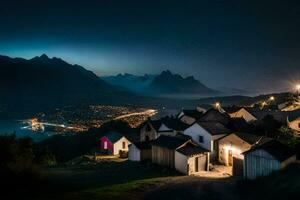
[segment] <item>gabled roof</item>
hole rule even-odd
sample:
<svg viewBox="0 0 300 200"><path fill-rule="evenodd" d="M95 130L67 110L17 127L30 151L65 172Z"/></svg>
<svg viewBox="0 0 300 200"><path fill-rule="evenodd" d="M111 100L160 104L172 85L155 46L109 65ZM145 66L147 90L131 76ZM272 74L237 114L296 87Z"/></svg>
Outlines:
<svg viewBox="0 0 300 200"><path fill-rule="evenodd" d="M271 140L273 139L269 138L268 138L264 136L261 136L247 133L235 132L237 133L232 133L234 134L249 144L252 145L258 144L262 144Z"/></svg>
<svg viewBox="0 0 300 200"><path fill-rule="evenodd" d="M107 132L103 137L105 137L109 139L112 143L114 143L121 139L123 136L121 133L114 131L109 131L111 132Z"/></svg>
<svg viewBox="0 0 300 200"><path fill-rule="evenodd" d="M145 141L144 142L140 142L132 143L139 149L151 149L151 145L153 141Z"/></svg>
<svg viewBox="0 0 300 200"><path fill-rule="evenodd" d="M296 120L294 119L300 118L300 109L296 109L298 110L290 111L288 113L288 119L290 122Z"/></svg>
<svg viewBox="0 0 300 200"><path fill-rule="evenodd" d="M261 144L255 145L249 150L243 153L244 154L246 154L252 152L256 150L260 150L261 149L269 153L270 154L279 161L281 162L291 157L291 156L295 155L295 153L292 149L278 141L274 140L269 140L271 141Z"/></svg>
<svg viewBox="0 0 300 200"><path fill-rule="evenodd" d="M158 146L170 149L176 149L187 142L188 141L190 141L190 139L184 138L183 137L169 136L162 135L152 143L154 146Z"/></svg>
<svg viewBox="0 0 300 200"><path fill-rule="evenodd" d="M158 133L159 129L161 126L163 124L169 128L169 129L178 131L182 131L189 127L189 126L190 125L186 124L177 118L166 116L168 117L164 117L158 120L153 120L149 119L144 123L140 126L142 127L146 125L148 124L149 122Z"/></svg>
<svg viewBox="0 0 300 200"><path fill-rule="evenodd" d="M219 122L223 124L225 124L229 123L230 119L231 119L229 115L225 112L223 112L223 113L218 110L214 108L212 108L207 111L200 117L199 121L207 121L205 122L210 121Z"/></svg>
<svg viewBox="0 0 300 200"><path fill-rule="evenodd" d="M183 109L182 111L185 116L191 117L197 120L203 115L203 112L199 112L197 109L189 110Z"/></svg>
<svg viewBox="0 0 300 200"><path fill-rule="evenodd" d="M189 156L200 154L207 152L208 152L210 151L199 146L195 145L191 143L189 143L187 144L182 147L181 147L178 149L176 151L184 155Z"/></svg>
<svg viewBox="0 0 300 200"><path fill-rule="evenodd" d="M164 124L169 128L173 130L180 131L182 131L189 127L189 126L190 125L186 124L177 118L170 117L166 117L161 119L162 124Z"/></svg>
<svg viewBox="0 0 300 200"><path fill-rule="evenodd" d="M197 123L208 132L212 135L228 134L232 133L232 131L224 126L224 125L219 122L209 121L198 121Z"/></svg>
<svg viewBox="0 0 300 200"><path fill-rule="evenodd" d="M225 112L230 113L234 113L238 111L242 108L244 107L234 106L229 106L227 107L222 107L221 110L222 108Z"/></svg>

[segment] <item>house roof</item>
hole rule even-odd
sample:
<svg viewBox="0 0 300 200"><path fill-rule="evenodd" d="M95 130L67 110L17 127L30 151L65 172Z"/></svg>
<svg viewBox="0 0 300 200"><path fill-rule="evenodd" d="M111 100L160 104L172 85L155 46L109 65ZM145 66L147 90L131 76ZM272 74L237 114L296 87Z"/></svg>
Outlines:
<svg viewBox="0 0 300 200"><path fill-rule="evenodd" d="M225 124L229 123L229 122L231 118L226 112L221 112L218 110L214 108L212 108L207 111L200 117L199 121L210 121L219 122L223 124Z"/></svg>
<svg viewBox="0 0 300 200"><path fill-rule="evenodd" d="M296 119L300 117L300 109L296 109L298 110L290 111L288 113L288 119L290 122L295 120Z"/></svg>
<svg viewBox="0 0 300 200"><path fill-rule="evenodd" d="M203 112L199 112L197 109L189 110L183 109L182 111L184 114L185 115L193 118L197 120L203 115Z"/></svg>
<svg viewBox="0 0 300 200"><path fill-rule="evenodd" d="M203 128L207 131L212 135L228 134L233 132L232 131L224 126L224 125L219 122L207 121L198 121L197 123Z"/></svg>
<svg viewBox="0 0 300 200"><path fill-rule="evenodd" d="M169 117L165 117L161 119L162 124L164 124L169 128L173 130L180 131L182 131L188 128L189 126L190 125L186 124L177 118Z"/></svg>
<svg viewBox="0 0 300 200"><path fill-rule="evenodd" d="M181 147L178 149L176 151L184 155L188 156L200 154L207 152L208 152L210 151L199 146L189 143L187 144L182 147Z"/></svg>
<svg viewBox="0 0 300 200"><path fill-rule="evenodd" d="M234 134L249 144L252 145L257 144L255 143L261 144L271 140L273 139L269 138L268 138L264 136L261 136L247 133L235 132L237 133L232 133Z"/></svg>
<svg viewBox="0 0 300 200"><path fill-rule="evenodd" d="M189 127L189 126L190 125L186 124L177 118L173 117L166 116L168 117L164 117L158 120L152 120L150 119L141 125L141 127L142 127L148 124L146 123L150 123L156 131L158 131L162 124L163 124L169 128L169 129L178 131L182 131Z"/></svg>
<svg viewBox="0 0 300 200"><path fill-rule="evenodd" d="M281 162L289 158L294 155L295 155L295 153L292 149L278 141L274 140L271 140L262 144L255 145L249 150L243 153L244 154L245 154L261 149L269 153L270 154L279 161Z"/></svg>
<svg viewBox="0 0 300 200"><path fill-rule="evenodd" d="M151 149L152 143L152 141L146 141L142 142L137 142L133 144L139 149Z"/></svg>
<svg viewBox="0 0 300 200"><path fill-rule="evenodd" d="M109 131L111 132L107 132L103 137L105 137L109 139L112 143L114 143L121 139L123 136L121 133L114 131Z"/></svg>
<svg viewBox="0 0 300 200"><path fill-rule="evenodd" d="M154 141L153 140L153 145L156 146L158 146L170 149L176 149L188 141L190 141L190 139L184 138L183 137L169 136L161 135L159 138Z"/></svg>
<svg viewBox="0 0 300 200"><path fill-rule="evenodd" d="M226 107L222 107L223 110L228 113L233 113L238 111L243 107L235 106L230 106Z"/></svg>

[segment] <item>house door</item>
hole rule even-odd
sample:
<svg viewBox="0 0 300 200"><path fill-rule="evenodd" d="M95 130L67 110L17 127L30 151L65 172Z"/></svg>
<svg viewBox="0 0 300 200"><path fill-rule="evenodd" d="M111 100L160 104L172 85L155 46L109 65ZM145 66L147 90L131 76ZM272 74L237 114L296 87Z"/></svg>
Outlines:
<svg viewBox="0 0 300 200"><path fill-rule="evenodd" d="M232 150L228 150L228 165L231 166L233 165L233 159Z"/></svg>
<svg viewBox="0 0 300 200"><path fill-rule="evenodd" d="M200 171L197 169L199 169L198 165L199 167L199 162L198 157L195 157L195 172L196 172Z"/></svg>

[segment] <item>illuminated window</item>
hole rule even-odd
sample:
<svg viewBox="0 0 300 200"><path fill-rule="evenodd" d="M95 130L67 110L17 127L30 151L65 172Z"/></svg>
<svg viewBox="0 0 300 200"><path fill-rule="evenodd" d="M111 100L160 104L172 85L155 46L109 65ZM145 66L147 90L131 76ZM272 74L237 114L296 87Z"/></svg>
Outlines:
<svg viewBox="0 0 300 200"><path fill-rule="evenodd" d="M126 143L124 142L122 142L122 148L125 149Z"/></svg>
<svg viewBox="0 0 300 200"><path fill-rule="evenodd" d="M107 149L107 141L104 141L104 149Z"/></svg>

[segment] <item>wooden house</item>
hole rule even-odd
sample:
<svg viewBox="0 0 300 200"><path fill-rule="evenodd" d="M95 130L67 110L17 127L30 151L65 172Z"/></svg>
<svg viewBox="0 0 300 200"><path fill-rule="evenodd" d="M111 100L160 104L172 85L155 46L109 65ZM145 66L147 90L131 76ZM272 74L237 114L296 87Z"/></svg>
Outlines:
<svg viewBox="0 0 300 200"><path fill-rule="evenodd" d="M151 161L152 157L152 148L151 141L146 141L144 142L139 142L133 143L129 145L129 150L128 159L132 161L144 161L148 160Z"/></svg>
<svg viewBox="0 0 300 200"><path fill-rule="evenodd" d="M128 152L128 145L132 143L124 136L121 133L113 131L111 131L107 133L102 137L100 139L100 147L101 151L109 154L116 155L120 154L120 151L127 152Z"/></svg>
<svg viewBox="0 0 300 200"><path fill-rule="evenodd" d="M232 133L232 131L219 122L213 121L198 121L192 125L184 131L184 134L190 136L194 142L198 144L200 146L210 151L210 157L213 161L217 158L218 148L218 139L219 139L231 133Z"/></svg>
<svg viewBox="0 0 300 200"><path fill-rule="evenodd" d="M181 121L177 118L171 117L165 117L158 120L153 120L149 119L141 125L140 130L140 141L149 141L157 139L160 135L174 136L179 133L182 133L189 125L186 124Z"/></svg>
<svg viewBox="0 0 300 200"><path fill-rule="evenodd" d="M263 136L254 135L254 134L236 132L228 135L218 140L219 149L218 147L219 151L218 159L220 163L225 165L228 166L232 166L232 174L235 175L243 175L243 166L244 156L242 153L248 150L254 145L261 144L272 139L268 138L267 138Z"/></svg>
<svg viewBox="0 0 300 200"><path fill-rule="evenodd" d="M261 176L265 176L270 174L273 172L284 168L290 164L296 161L296 155L294 151L288 147L277 141L271 139L271 141L261 144L253 146L251 149L243 153L244 157L244 177L247 179L254 179Z"/></svg>
<svg viewBox="0 0 300 200"><path fill-rule="evenodd" d="M175 137L161 135L157 140L153 142L152 147L152 162L169 168L176 169L181 172L185 174L192 174L202 170L207 170L209 165L208 154L208 150L205 149L192 142L189 138L184 136L180 137L177 136Z"/></svg>

